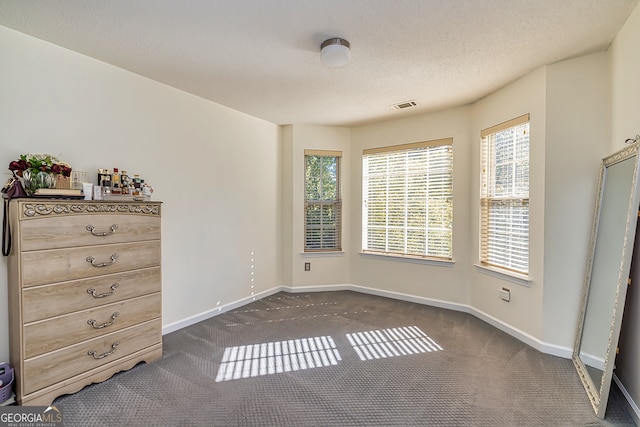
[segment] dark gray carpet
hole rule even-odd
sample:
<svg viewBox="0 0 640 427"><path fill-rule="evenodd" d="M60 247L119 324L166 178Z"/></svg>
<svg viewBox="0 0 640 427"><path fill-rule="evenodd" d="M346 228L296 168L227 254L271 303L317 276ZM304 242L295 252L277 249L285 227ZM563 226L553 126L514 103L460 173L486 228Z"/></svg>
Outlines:
<svg viewBox="0 0 640 427"><path fill-rule="evenodd" d="M108 381L90 386L75 394L61 397L53 403L61 409L66 426L449 426L633 426L633 421L624 410L619 395L612 395L605 420L596 418L571 361L543 354L468 314L363 294L345 291L296 294L280 293L164 336L164 356L160 361L117 374Z"/></svg>

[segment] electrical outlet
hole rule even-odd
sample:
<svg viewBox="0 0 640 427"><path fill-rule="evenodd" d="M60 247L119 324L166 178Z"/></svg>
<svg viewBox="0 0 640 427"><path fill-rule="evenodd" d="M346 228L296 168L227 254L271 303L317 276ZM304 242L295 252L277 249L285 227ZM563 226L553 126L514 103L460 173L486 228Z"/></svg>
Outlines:
<svg viewBox="0 0 640 427"><path fill-rule="evenodd" d="M510 300L510 289L502 287L500 291L500 298L505 301L509 302Z"/></svg>
<svg viewBox="0 0 640 427"><path fill-rule="evenodd" d="M304 270L306 271L310 271L310 262L305 262L304 265Z"/></svg>

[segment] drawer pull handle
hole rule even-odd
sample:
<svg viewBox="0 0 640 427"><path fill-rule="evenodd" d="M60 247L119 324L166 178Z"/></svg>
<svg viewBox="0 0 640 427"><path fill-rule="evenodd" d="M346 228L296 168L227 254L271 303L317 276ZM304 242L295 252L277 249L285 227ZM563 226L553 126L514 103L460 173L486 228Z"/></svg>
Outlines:
<svg viewBox="0 0 640 427"><path fill-rule="evenodd" d="M119 284L120 283L116 282L110 286L111 291L109 292L98 294L97 295L96 290L95 288L91 288L87 289L87 293L88 293L95 298L101 298L109 296L114 294L116 289L119 285Z"/></svg>
<svg viewBox="0 0 640 427"><path fill-rule="evenodd" d="M97 267L105 267L111 265L115 263L117 258L118 258L118 254L117 253L113 253L110 258L109 262L98 263L94 262L96 261L94 257L90 256L86 258L87 262L91 263L92 266Z"/></svg>
<svg viewBox="0 0 640 427"><path fill-rule="evenodd" d="M95 319L91 319L87 320L87 324L91 325L94 329L101 329L112 325L116 323L116 320L120 313L116 311L111 316L112 321L98 325L96 320Z"/></svg>
<svg viewBox="0 0 640 427"><path fill-rule="evenodd" d="M110 227L110 231L106 232L95 232L96 228L95 227L91 225L87 225L86 228L92 235L102 237L114 234L119 225L115 224L114 224Z"/></svg>
<svg viewBox="0 0 640 427"><path fill-rule="evenodd" d="M116 347L121 343L119 341L115 341L111 346L111 350L107 352L100 354L96 354L98 353L94 350L88 351L88 355L93 356L94 359L101 359L108 356L112 354L116 351Z"/></svg>

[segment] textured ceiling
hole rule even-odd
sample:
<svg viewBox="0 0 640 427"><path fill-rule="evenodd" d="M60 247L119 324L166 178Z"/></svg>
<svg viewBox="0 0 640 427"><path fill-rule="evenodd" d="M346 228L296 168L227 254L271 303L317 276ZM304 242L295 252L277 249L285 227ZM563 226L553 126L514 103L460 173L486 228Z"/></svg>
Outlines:
<svg viewBox="0 0 640 427"><path fill-rule="evenodd" d="M639 0L55 0L0 0L0 24L128 70L276 124L305 123L332 125L350 125L470 103L538 67L572 57L606 50ZM322 41L331 37L343 37L351 43L352 59L345 67L331 69L321 65L319 50ZM419 106L396 112L389 105L414 99Z"/></svg>

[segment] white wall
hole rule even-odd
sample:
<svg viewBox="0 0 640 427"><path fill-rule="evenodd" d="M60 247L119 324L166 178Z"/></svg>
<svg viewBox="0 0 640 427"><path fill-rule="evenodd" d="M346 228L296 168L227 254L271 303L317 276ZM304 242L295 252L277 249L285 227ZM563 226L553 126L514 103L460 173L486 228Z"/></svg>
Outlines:
<svg viewBox="0 0 640 427"><path fill-rule="evenodd" d="M470 107L461 107L452 109L359 126L352 129L350 166L352 176L350 205L352 213L352 226L349 231L352 243L351 262L351 277L353 284L372 289L465 305L469 304L469 266L473 259L473 248L469 245L471 200L470 171L472 159L469 155L470 146L469 129ZM454 192L453 247L454 264L424 262L361 254L362 204L361 180L362 174L362 149L453 137L453 160L454 164L453 181Z"/></svg>
<svg viewBox="0 0 640 427"><path fill-rule="evenodd" d="M610 124L610 55L605 52L558 63L547 67L546 169L544 245L544 275L543 340L573 349L589 247L590 237L601 159L609 154Z"/></svg>
<svg viewBox="0 0 640 427"><path fill-rule="evenodd" d="M471 177L474 190L471 197L472 225L468 243L474 251L473 263L478 263L479 233L479 181L480 177L479 166L480 131L484 129L527 113L530 114L530 203L529 271L530 283L526 286L507 277L488 273L484 268L474 267L471 272L471 305L480 311L514 328L539 339L542 335L542 311L544 256L545 154L546 101L545 97L546 79L546 70L542 68L518 80L477 102L473 106L473 121L471 132L474 141L468 154L473 159L472 164L473 172ZM511 302L504 302L499 297L499 291L503 286L511 290Z"/></svg>
<svg viewBox="0 0 640 427"><path fill-rule="evenodd" d="M353 284L389 294L403 294L423 300L458 304L494 324L514 332L540 348L567 356L573 346L600 160L606 153L609 128L608 54L604 53L567 61L537 70L517 80L470 106L359 126L352 129L351 150L352 222L351 235L352 247L351 278ZM454 137L454 265L413 262L358 254L361 244L361 155L364 148L448 137ZM530 241L530 282L525 282L478 267L479 259L479 153L481 130L526 113L530 113L531 127ZM511 302L504 302L498 296L502 286L511 289Z"/></svg>
<svg viewBox="0 0 640 427"><path fill-rule="evenodd" d="M294 193L293 188L294 184L293 171L294 162L293 159L293 126L283 126L281 134L281 208L281 228L282 232L280 253L282 254L281 265L282 272L281 277L281 284L285 286L291 286L293 283L293 265L295 260L293 254L293 227L291 226L295 212L293 202ZM299 262L295 264L299 268Z"/></svg>
<svg viewBox="0 0 640 427"><path fill-rule="evenodd" d="M343 153L341 170L342 196L343 201L349 201L351 197L349 184L352 180L349 165L351 157L349 150L350 128L297 124L285 127L286 141L283 145L283 157L286 163L283 169L283 181L288 193L283 195L283 201L288 211L283 220L291 230L285 233L289 240L284 243L285 248L283 252L288 258L283 262L289 270L285 274L291 276L291 282L285 284L299 287L312 286L341 285L350 283L349 278L350 270L348 253L351 249L350 234L346 231L352 228L351 211L348 202L343 202L342 222L344 231L342 237L342 253L304 254L304 183L305 173L304 150L308 149L341 151ZM308 261L311 265L311 271L304 271L304 265Z"/></svg>
<svg viewBox="0 0 640 427"><path fill-rule="evenodd" d="M611 152L624 146L624 139L633 138L640 133L640 4L628 19L611 46L612 102L612 125ZM625 316L620 344L621 357L616 360L616 373L629 396L635 403L636 421L640 420L640 366L637 359L640 354L640 329L637 323L631 323L639 318L640 306L640 299L638 289L640 285L640 276L633 284L634 290L625 309ZM630 312L634 313L627 320L626 316ZM636 252L640 244L636 240Z"/></svg>
<svg viewBox="0 0 640 427"><path fill-rule="evenodd" d="M611 71L612 93L611 111L612 121L611 148L610 153L624 147L624 141L628 138L633 138L640 133L640 7L640 3L632 13L625 24L616 37L610 49L611 55Z"/></svg>
<svg viewBox="0 0 640 427"><path fill-rule="evenodd" d="M163 322L166 326L222 305L229 304L279 285L280 209L280 132L279 127L117 68L0 26L0 56L2 60L0 87L0 166L4 168L21 153L51 153L70 163L75 169L89 171L93 177L97 169L118 167L140 175L155 188L154 199L163 201ZM0 261L0 360L8 360L7 288L6 260ZM255 288L251 288L251 271L255 272Z"/></svg>

